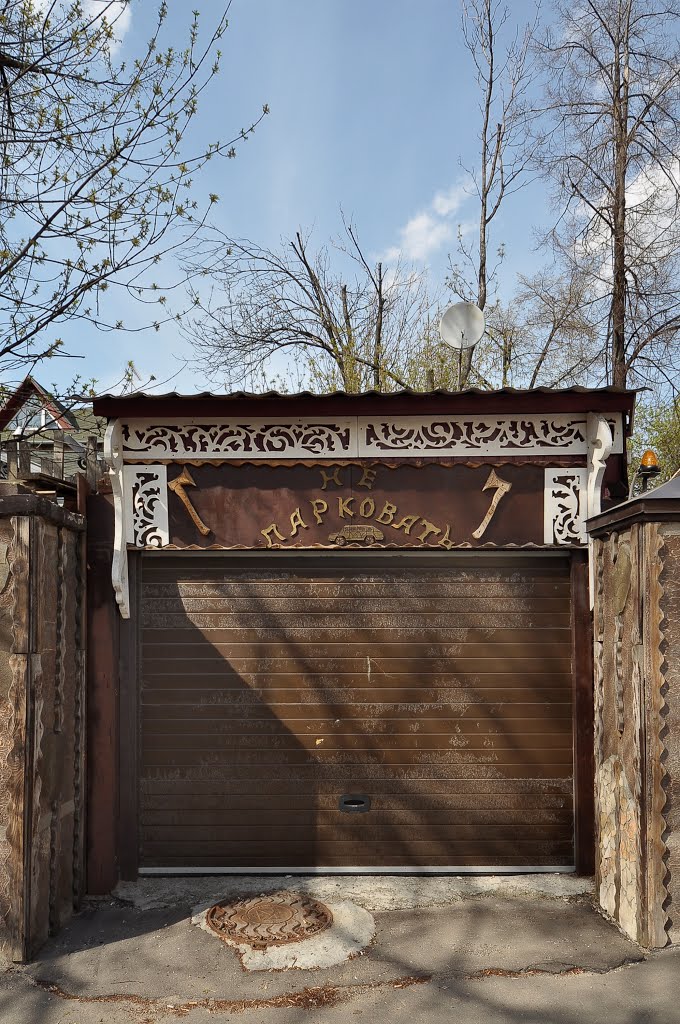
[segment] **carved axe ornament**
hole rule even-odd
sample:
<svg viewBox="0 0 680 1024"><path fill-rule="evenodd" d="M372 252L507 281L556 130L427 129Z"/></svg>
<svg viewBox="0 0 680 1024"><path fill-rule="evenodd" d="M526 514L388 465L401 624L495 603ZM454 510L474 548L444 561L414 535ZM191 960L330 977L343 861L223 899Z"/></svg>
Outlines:
<svg viewBox="0 0 680 1024"><path fill-rule="evenodd" d="M173 480L168 481L168 488L176 494L186 509L192 521L202 535L206 536L212 531L202 520L197 512L185 490L186 487L194 486L195 488L196 484L187 467L184 466L180 475Z"/></svg>
<svg viewBox="0 0 680 1024"><path fill-rule="evenodd" d="M491 504L484 518L477 529L473 531L472 536L479 540L482 537L493 518L497 508L502 498L513 488L511 483L502 479L492 470L485 484L483 485L482 490L495 489L495 493L492 499Z"/></svg>

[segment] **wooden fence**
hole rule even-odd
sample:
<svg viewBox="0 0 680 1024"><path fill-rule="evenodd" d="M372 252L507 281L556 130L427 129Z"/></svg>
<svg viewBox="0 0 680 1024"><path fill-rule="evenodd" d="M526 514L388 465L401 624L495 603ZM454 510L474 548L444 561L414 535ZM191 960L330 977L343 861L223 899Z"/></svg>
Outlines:
<svg viewBox="0 0 680 1024"><path fill-rule="evenodd" d="M680 916L674 908L680 897L680 477L589 522L594 558L596 882L600 905L633 939L650 948L680 941Z"/></svg>
<svg viewBox="0 0 680 1024"><path fill-rule="evenodd" d="M85 519L34 493L13 493L6 483L0 501L0 909L1 939L11 959L19 962L30 958L50 934L55 932L77 907L84 889L85 730Z"/></svg>

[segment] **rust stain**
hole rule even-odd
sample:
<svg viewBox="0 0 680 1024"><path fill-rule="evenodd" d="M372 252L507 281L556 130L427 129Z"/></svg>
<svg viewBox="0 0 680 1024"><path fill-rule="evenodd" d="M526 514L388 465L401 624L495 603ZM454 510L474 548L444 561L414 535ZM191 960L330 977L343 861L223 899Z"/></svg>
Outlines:
<svg viewBox="0 0 680 1024"><path fill-rule="evenodd" d="M560 971L553 972L540 968L527 968L516 970L497 968L487 968L464 976L466 980L478 980L490 977L499 977L516 979L544 975L558 976L577 975L585 973L584 968L573 966Z"/></svg>
<svg viewBox="0 0 680 1024"><path fill-rule="evenodd" d="M234 1000L213 998L195 999L169 1005L165 1000L129 994L113 994L93 996L82 996L65 990L59 985L38 979L35 983L42 990L63 1000L82 1004L126 1004L160 1014L179 1017L188 1015L193 1010L202 1009L211 1014L223 1012L240 1013L253 1009L282 1008L291 1007L309 1009L336 1005L355 995L383 988L403 989L430 982L432 974L400 976L388 982L363 983L355 986L343 985L329 985L306 987L301 990L267 998Z"/></svg>

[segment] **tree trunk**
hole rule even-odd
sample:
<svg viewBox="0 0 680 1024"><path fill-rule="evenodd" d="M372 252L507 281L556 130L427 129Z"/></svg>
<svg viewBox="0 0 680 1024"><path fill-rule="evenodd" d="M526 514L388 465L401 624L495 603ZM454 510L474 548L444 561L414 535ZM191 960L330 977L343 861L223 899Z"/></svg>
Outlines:
<svg viewBox="0 0 680 1024"><path fill-rule="evenodd" d="M480 189L478 284L477 305L483 311L486 303L487 293L487 255L489 182L489 127L495 80L495 27L493 19L493 9L490 0L486 0L484 8L485 32L488 43L488 76L486 80L483 109L483 119L481 132ZM472 363L473 348L463 350L460 365L460 375L458 383L459 391L467 387Z"/></svg>
<svg viewBox="0 0 680 1024"><path fill-rule="evenodd" d="M373 382L375 391L380 391L382 386L382 340L384 308L384 296L383 273L382 263L378 263L377 268L377 303L376 318L374 338L374 348L373 359L374 363Z"/></svg>
<svg viewBox="0 0 680 1024"><path fill-rule="evenodd" d="M629 28L626 22L620 26L622 37L618 38L614 58L613 81L614 86L612 112L613 121L614 167L613 212L612 220L613 232L613 272L611 310L611 356L612 384L625 388L627 381L626 352L626 309L627 295L626 262L626 180L628 149L628 56Z"/></svg>

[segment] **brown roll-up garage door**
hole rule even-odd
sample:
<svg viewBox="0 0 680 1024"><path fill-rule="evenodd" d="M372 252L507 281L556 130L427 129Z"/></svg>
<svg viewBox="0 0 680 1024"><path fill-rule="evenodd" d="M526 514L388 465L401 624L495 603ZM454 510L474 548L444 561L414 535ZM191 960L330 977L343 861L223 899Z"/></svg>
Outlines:
<svg viewBox="0 0 680 1024"><path fill-rule="evenodd" d="M143 556L140 581L141 661L140 813L139 848L141 867L228 869L569 867L573 862L571 659L569 560L545 556L450 555L446 560L401 556L396 560L368 553L310 559L153 556Z"/></svg>

